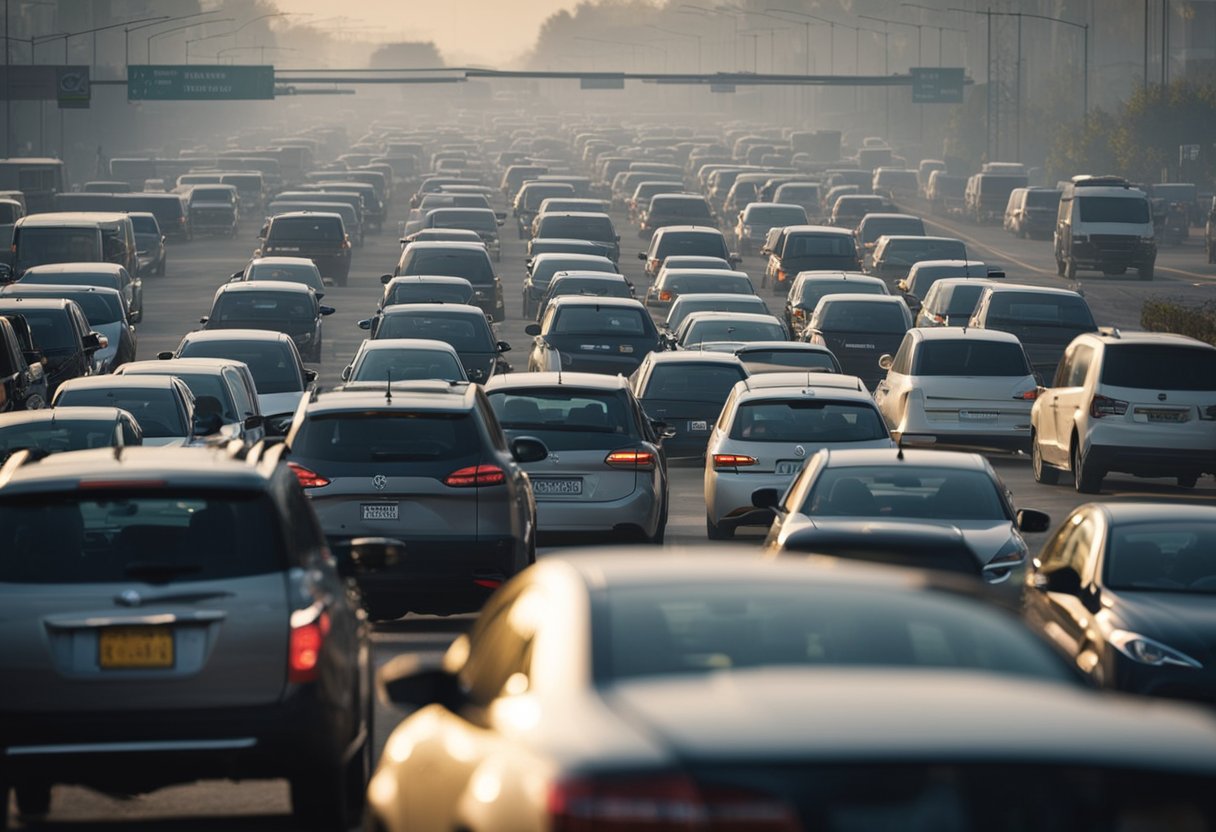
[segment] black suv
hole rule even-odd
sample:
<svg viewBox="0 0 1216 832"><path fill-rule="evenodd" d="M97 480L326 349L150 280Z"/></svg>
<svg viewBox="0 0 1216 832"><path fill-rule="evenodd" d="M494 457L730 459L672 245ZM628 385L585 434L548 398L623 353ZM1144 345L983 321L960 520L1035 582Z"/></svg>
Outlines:
<svg viewBox="0 0 1216 832"><path fill-rule="evenodd" d="M501 322L505 316L505 309L502 284L495 271L486 247L482 243L444 242L417 242L407 245L402 252L394 276L418 275L463 277L471 283L475 291L471 303L477 306L495 322Z"/></svg>
<svg viewBox="0 0 1216 832"><path fill-rule="evenodd" d="M216 291L210 313L199 320L206 330L233 329L259 329L286 333L291 337L305 361L320 362L322 357L322 318L335 313L334 307L319 304L317 295L313 289L304 284L267 280L224 284Z"/></svg>
<svg viewBox="0 0 1216 832"><path fill-rule="evenodd" d="M20 316L27 322L32 336L32 349L38 350L45 360L48 401L52 398L59 385L69 379L93 374L93 355L104 346L103 336L91 329L83 312L76 302L68 299L16 298L0 298L0 316Z"/></svg>
<svg viewBox="0 0 1216 832"><path fill-rule="evenodd" d="M345 286L349 276L351 257L351 244L340 214L301 211L276 215L269 219L259 234L261 244L254 257L284 256L307 257L315 263L323 278L332 279L337 286Z"/></svg>

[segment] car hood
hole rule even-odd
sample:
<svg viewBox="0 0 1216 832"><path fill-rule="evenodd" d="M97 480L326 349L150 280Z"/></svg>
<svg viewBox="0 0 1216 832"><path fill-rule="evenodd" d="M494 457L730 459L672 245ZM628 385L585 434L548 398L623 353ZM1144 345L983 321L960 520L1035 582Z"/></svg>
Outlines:
<svg viewBox="0 0 1216 832"><path fill-rule="evenodd" d="M259 410L262 414L271 415L294 412L304 394L301 390L288 392L258 395Z"/></svg>
<svg viewBox="0 0 1216 832"><path fill-rule="evenodd" d="M1211 657L1216 655L1216 607L1211 593L1152 592L1109 590L1104 594L1103 601L1114 613L1110 621L1114 626L1150 637L1182 651L1208 665Z"/></svg>
<svg viewBox="0 0 1216 832"><path fill-rule="evenodd" d="M808 527L827 529L842 527L853 527L861 529L872 523L881 526L907 525L959 530L981 564L987 564L1008 542L1015 533L1012 522L1005 520L959 520L955 519L925 520L915 518L885 517L881 518L867 517L821 517L806 515L792 515L783 527L786 532L792 534Z"/></svg>

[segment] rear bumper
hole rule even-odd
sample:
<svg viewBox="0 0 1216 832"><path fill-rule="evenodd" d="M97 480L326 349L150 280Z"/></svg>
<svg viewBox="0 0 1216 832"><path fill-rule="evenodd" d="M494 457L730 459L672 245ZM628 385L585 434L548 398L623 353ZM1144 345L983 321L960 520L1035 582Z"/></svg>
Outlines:
<svg viewBox="0 0 1216 832"><path fill-rule="evenodd" d="M1085 461L1103 471L1113 471L1148 477L1171 477L1189 474L1201 475L1216 472L1216 448L1199 445L1187 447L1141 447L1118 445L1091 444L1085 451Z"/></svg>
<svg viewBox="0 0 1216 832"><path fill-rule="evenodd" d="M661 500L647 480L629 495L618 500L597 502L585 501L536 499L538 530L542 533L608 531L629 527L642 530L649 535L654 534L661 517Z"/></svg>
<svg viewBox="0 0 1216 832"><path fill-rule="evenodd" d="M1091 242L1073 244L1070 253L1071 260L1079 267L1114 268L1146 267L1154 264L1157 252L1155 244L1134 243L1125 245L1107 244L1098 244Z"/></svg>
<svg viewBox="0 0 1216 832"><path fill-rule="evenodd" d="M1002 414L995 422L981 423L928 419L923 412L915 408L909 408L901 423L892 433L893 439L902 436L936 436L936 445L996 450L1029 452L1031 419L1029 401L1024 414ZM976 402L974 408L980 410L983 406L983 402Z"/></svg>
<svg viewBox="0 0 1216 832"><path fill-rule="evenodd" d="M773 516L771 510L755 508L752 503L752 494L759 489L774 488L783 495L796 475L780 475L773 473L757 473L739 474L726 471L712 471L707 475L705 496L708 516L716 525L734 527L746 525L769 525Z"/></svg>

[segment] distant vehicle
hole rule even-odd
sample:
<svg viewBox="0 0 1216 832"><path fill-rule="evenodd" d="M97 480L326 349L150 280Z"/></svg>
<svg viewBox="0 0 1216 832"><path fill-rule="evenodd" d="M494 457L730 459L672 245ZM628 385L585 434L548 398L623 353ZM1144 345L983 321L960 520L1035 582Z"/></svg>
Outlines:
<svg viewBox="0 0 1216 832"><path fill-rule="evenodd" d="M93 374L94 368L93 356L109 344L102 335L91 328L80 306L73 301L60 298L0 298L0 317L6 317L16 326L19 338L28 330L31 338L30 346L23 349L28 359L43 363L47 388L43 401L49 402L61 384L68 380ZM19 317L25 325L14 324Z"/></svg>
<svg viewBox="0 0 1216 832"><path fill-rule="evenodd" d="M463 382L469 380L459 355L450 343L433 339L388 338L362 341L353 359L340 373L344 382L400 382L420 380L442 380Z"/></svg>
<svg viewBox="0 0 1216 832"><path fill-rule="evenodd" d="M581 212L547 212L537 215L533 223L532 235L536 237L564 239L584 239L603 246L607 251L607 256L614 264L620 260L619 236L610 217L603 213Z"/></svg>
<svg viewBox="0 0 1216 832"><path fill-rule="evenodd" d="M511 368L501 356L512 348L507 342L498 340L485 315L476 306L466 305L425 303L411 303L384 307L375 318L359 321L359 327L370 331L372 340L391 339L424 339L437 340L450 344L459 355L469 380L483 384L499 372L508 372Z"/></svg>
<svg viewBox="0 0 1216 832"><path fill-rule="evenodd" d="M424 275L404 276L383 275L381 279L384 289L379 305L380 309L394 304L417 303L439 303L472 304L474 296L473 284L463 278L448 276L428 276Z"/></svg>
<svg viewBox="0 0 1216 832"><path fill-rule="evenodd" d="M478 208L437 208L427 212L423 219L423 228L442 228L447 229L456 228L474 231L497 263L501 258L501 243L498 229L503 221L493 210Z"/></svg>
<svg viewBox="0 0 1216 832"><path fill-rule="evenodd" d="M123 267L131 274L138 274L137 248L132 222L125 213L36 213L19 219L14 226L12 246L13 259L12 272L18 279L27 269L40 265L87 262L112 264Z"/></svg>
<svg viewBox="0 0 1216 832"><path fill-rule="evenodd" d="M903 214L874 213L863 216L856 229L856 239L866 255L873 250L879 237L890 235L915 236L924 236L926 232L923 220L913 215Z"/></svg>
<svg viewBox="0 0 1216 832"><path fill-rule="evenodd" d="M1157 249L1151 209L1147 195L1118 177L1076 177L1064 187L1060 200L1054 235L1054 251L1058 275L1074 281L1080 268L1095 269L1111 275L1123 274L1129 268L1136 269L1141 280L1153 280Z"/></svg>
<svg viewBox="0 0 1216 832"><path fill-rule="evenodd" d="M664 453L670 457L692 456L699 459L704 454L708 437L727 397L736 384L750 375L739 358L729 353L677 351L650 353L629 380L634 393L647 415L665 424L672 434L663 440Z"/></svg>
<svg viewBox="0 0 1216 832"><path fill-rule="evenodd" d="M773 373L787 373L801 371L820 373L842 373L841 366L833 354L826 347L802 342L782 341L755 341L734 347L733 353L742 361L751 376Z"/></svg>
<svg viewBox="0 0 1216 832"><path fill-rule="evenodd" d="M68 191L63 161L53 158L27 158L13 157L0 160L0 190L20 190L24 195L26 213L42 213L51 211L55 195Z"/></svg>
<svg viewBox="0 0 1216 832"><path fill-rule="evenodd" d="M646 263L645 276L652 281L656 278L667 257L675 255L688 256L705 256L725 259L733 266L739 262L738 255L728 250L723 234L718 229L701 226L672 225L658 229L652 237L647 251L638 254L638 259Z"/></svg>
<svg viewBox="0 0 1216 832"><path fill-rule="evenodd" d="M327 287L315 263L310 258L294 257L263 257L252 259L243 270L232 274L231 282L274 281L297 283L312 289L318 299L325 297Z"/></svg>
<svg viewBox="0 0 1216 832"><path fill-rule="evenodd" d="M755 288L746 272L692 269L670 269L664 268L661 275L648 289L645 296L645 303L648 309L659 314L666 314L674 301L683 295L692 294L734 294L744 296L755 296Z"/></svg>
<svg viewBox="0 0 1216 832"><path fill-rule="evenodd" d="M333 213L291 212L270 217L259 234L259 247L253 257L283 256L306 257L314 262L323 277L331 279L339 286L346 286L349 276L351 257L351 244L340 215Z"/></svg>
<svg viewBox="0 0 1216 832"><path fill-rule="evenodd" d="M965 321L969 321L981 294L988 286L1000 285L988 279L964 278L945 278L934 282L928 291L915 317L915 327L960 326Z"/></svg>
<svg viewBox="0 0 1216 832"><path fill-rule="evenodd" d="M859 272L862 266L854 235L850 230L833 228L826 226L789 226L767 248L768 261L761 286L770 286L775 294L787 294L795 276L804 271L823 270Z"/></svg>
<svg viewBox="0 0 1216 832"><path fill-rule="evenodd" d="M672 302L662 326L669 333L677 332L685 317L696 312L712 311L769 314L769 310L763 299L755 295L728 293L697 292L693 293L686 292L677 296Z"/></svg>
<svg viewBox="0 0 1216 832"><path fill-rule="evenodd" d="M143 318L143 297L142 280L120 265L92 262L68 262L43 265L30 268L22 276L17 285L30 286L40 285L93 286L117 290L123 295L124 311L132 323L140 323Z"/></svg>
<svg viewBox="0 0 1216 832"><path fill-rule="evenodd" d="M905 279L914 265L921 261L934 261L949 260L968 261L966 244L962 240L950 237L898 235L880 237L875 246L868 272L887 281L889 286L896 287L900 281Z"/></svg>
<svg viewBox="0 0 1216 832"><path fill-rule="evenodd" d="M193 394L196 420L215 419L206 432L217 435L224 441L236 439L250 446L265 437L265 421L258 404L256 384L248 367L241 362L228 359L193 358L187 359L139 361L125 364L115 372L120 376L173 376L184 382Z"/></svg>
<svg viewBox="0 0 1216 832"><path fill-rule="evenodd" d="M184 382L174 376L103 376L70 379L59 386L51 401L52 408L91 407L115 407L131 413L143 432L144 444L171 447L180 447L190 444L194 438L216 433L221 425L209 419L196 419L194 396Z"/></svg>
<svg viewBox="0 0 1216 832"><path fill-rule="evenodd" d="M84 314L91 330L100 334L107 343L92 355L93 372L101 374L110 372L128 362L135 360L137 348L135 328L131 322L124 297L118 289L87 285L27 284L23 282L0 287L0 298L65 299L75 302Z"/></svg>
<svg viewBox="0 0 1216 832"><path fill-rule="evenodd" d="M879 365L881 355L895 353L912 323L910 313L901 298L874 294L830 294L821 298L804 329L804 341L825 346L836 356L844 372L859 376L871 390L887 374Z"/></svg>
<svg viewBox="0 0 1216 832"><path fill-rule="evenodd" d="M135 236L137 250L138 272L140 276L149 275L164 276L167 268L167 254L164 235L155 215L149 212L129 212Z"/></svg>
<svg viewBox="0 0 1216 832"><path fill-rule="evenodd" d="M233 185L210 184L193 186L188 192L187 199L191 226L194 233L217 233L223 236L236 237L240 217L238 192Z"/></svg>
<svg viewBox="0 0 1216 832"><path fill-rule="evenodd" d="M968 278L982 280L1001 277L1004 273L988 269L984 262L972 260L921 260L913 264L905 277L897 282L895 287L904 299L915 316L918 312L922 301L937 281L950 278Z"/></svg>
<svg viewBox="0 0 1216 832"><path fill-rule="evenodd" d="M1011 192L1017 188L1028 187L1028 177L1024 174L1013 174L993 172L985 172L972 175L968 180L964 194L964 208L968 217L973 221L981 224L991 222L996 218L1003 217Z"/></svg>
<svg viewBox="0 0 1216 832"><path fill-rule="evenodd" d="M628 376L634 372L648 353L662 349L658 331L646 309L638 300L630 299L567 296L553 299L539 324L529 324L524 331L534 339L528 362L528 371L594 372Z"/></svg>
<svg viewBox="0 0 1216 832"><path fill-rule="evenodd" d="M484 245L468 243L417 242L406 246L402 251L394 275L452 276L466 279L474 288L473 303L497 323L505 319L505 306L502 283L495 271L488 252Z"/></svg>
<svg viewBox="0 0 1216 832"><path fill-rule="evenodd" d="M1054 226L1061 194L1060 189L1028 187L1015 189L1011 192L1005 214L1005 229L1019 238L1050 239Z"/></svg>
<svg viewBox="0 0 1216 832"><path fill-rule="evenodd" d="M178 358L221 358L235 360L247 365L256 384L259 409L271 424L285 416L289 419L309 387L317 379L316 371L304 368L300 354L291 337L285 333L254 329L238 330L224 330L192 332L183 337L176 351L159 353L157 357L162 360Z"/></svg>
<svg viewBox="0 0 1216 832"><path fill-rule="evenodd" d="M199 321L207 331L261 329L289 334L306 361L319 362L322 357L322 317L334 314L335 308L320 304L313 289L301 283L269 280L225 283L215 292L210 312Z"/></svg>
<svg viewBox="0 0 1216 832"><path fill-rule="evenodd" d="M925 192L926 198L933 214L962 216L965 210L968 177L948 174L945 170L936 170L930 174Z"/></svg>
<svg viewBox="0 0 1216 832"><path fill-rule="evenodd" d="M536 316L537 322L542 318L549 304L557 297L572 296L592 297L635 298L633 287L623 275L599 272L570 271L555 273L538 305Z"/></svg>
<svg viewBox="0 0 1216 832"><path fill-rule="evenodd" d="M1067 346L1080 334L1098 330L1088 304L1079 293L1065 289L1012 284L991 286L982 292L967 326L983 330L997 330L1013 334L1023 346L1038 376L1045 381L1055 377L1057 367Z"/></svg>
<svg viewBox="0 0 1216 832"><path fill-rule="evenodd" d="M784 317L792 337L802 338L808 323L820 300L827 295L844 293L857 294L890 295L886 283L878 278L855 272L813 271L803 271L794 278L785 304Z"/></svg>
<svg viewBox="0 0 1216 832"><path fill-rule="evenodd" d="M708 202L703 196L696 194L672 193L674 194L656 194L639 214L639 236L648 240L657 230L670 226L679 226L694 225L709 226L717 222L717 218ZM682 188L682 183L673 183L673 185Z"/></svg>
<svg viewBox="0 0 1216 832"><path fill-rule="evenodd" d="M739 212L737 222L734 227L735 237L737 241L739 254L745 256L759 250L771 228L795 226L805 226L808 222L806 211L802 206L793 204L766 203L752 202Z"/></svg>

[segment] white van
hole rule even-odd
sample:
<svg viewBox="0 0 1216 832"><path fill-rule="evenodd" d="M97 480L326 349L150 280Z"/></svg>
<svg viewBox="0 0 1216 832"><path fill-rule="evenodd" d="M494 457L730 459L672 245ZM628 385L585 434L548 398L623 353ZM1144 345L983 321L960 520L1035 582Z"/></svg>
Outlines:
<svg viewBox="0 0 1216 832"><path fill-rule="evenodd" d="M1157 250L1150 203L1147 195L1120 177L1077 176L1064 185L1059 205L1054 236L1054 252L1059 276L1074 280L1079 269L1097 270L1109 275L1122 274L1130 268L1136 269L1141 280L1152 280Z"/></svg>

